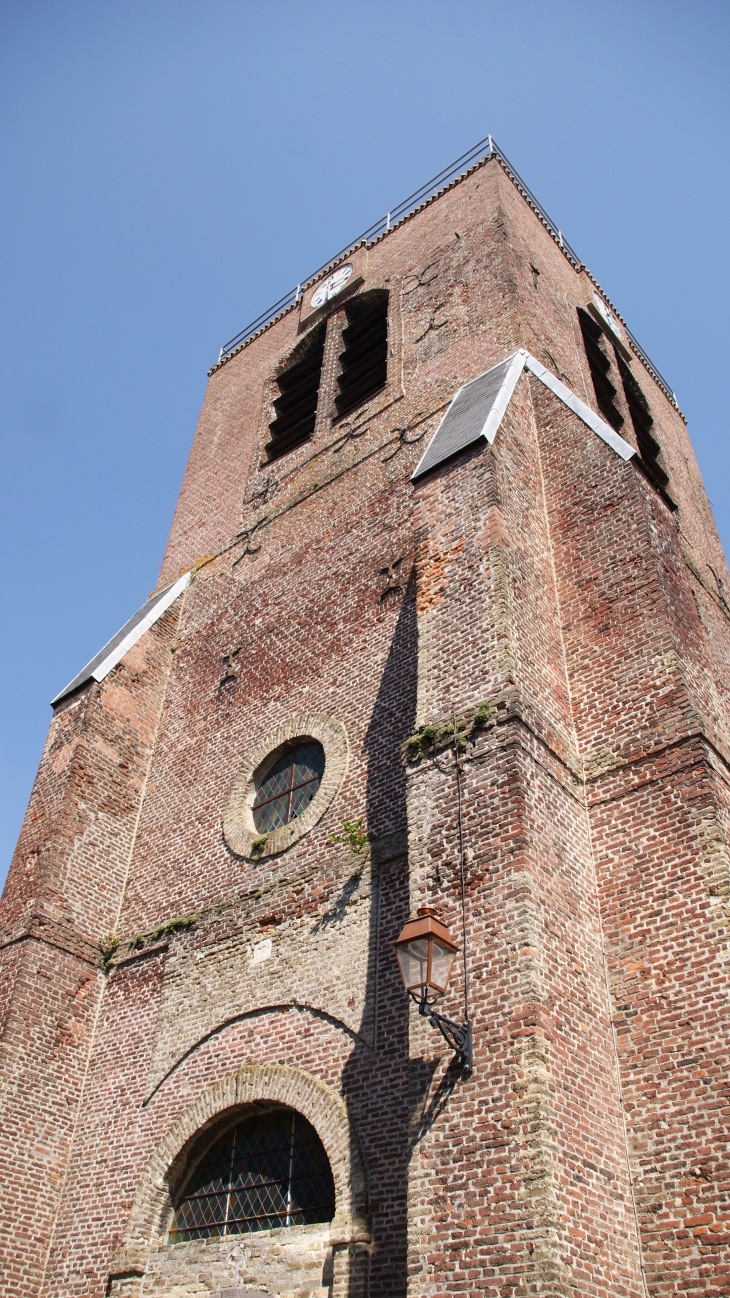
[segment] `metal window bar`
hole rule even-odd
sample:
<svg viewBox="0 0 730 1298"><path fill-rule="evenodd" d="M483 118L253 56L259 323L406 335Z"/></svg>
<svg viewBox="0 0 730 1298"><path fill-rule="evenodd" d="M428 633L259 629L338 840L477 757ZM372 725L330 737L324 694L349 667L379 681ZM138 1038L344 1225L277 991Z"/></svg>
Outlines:
<svg viewBox="0 0 730 1298"><path fill-rule="evenodd" d="M232 1202L231 1198L233 1187L236 1146L237 1128L234 1128L229 1162L228 1184L226 1190L226 1196L225 1217L222 1234L228 1234L228 1226L232 1216Z"/></svg>
<svg viewBox="0 0 730 1298"><path fill-rule="evenodd" d="M388 233L446 186L492 155L496 156L515 185L557 242L568 259L577 270L584 269L584 264L493 138L488 135L387 213L308 276L221 347L218 359L209 374L259 332L301 299L307 287L338 262L364 244L369 245L382 235ZM624 325L631 347L677 410L677 397L629 329Z"/></svg>
<svg viewBox="0 0 730 1298"><path fill-rule="evenodd" d="M292 1187L294 1158L295 1138L295 1130L296 1114L292 1111L292 1117L289 1150L288 1179L286 1201L286 1226L292 1226Z"/></svg>

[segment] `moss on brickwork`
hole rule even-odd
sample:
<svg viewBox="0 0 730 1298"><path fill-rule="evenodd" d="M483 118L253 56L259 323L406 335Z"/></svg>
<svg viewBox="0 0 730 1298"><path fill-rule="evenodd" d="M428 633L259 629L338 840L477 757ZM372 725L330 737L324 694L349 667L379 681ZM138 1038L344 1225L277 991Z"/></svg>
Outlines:
<svg viewBox="0 0 730 1298"><path fill-rule="evenodd" d="M120 944L119 938L114 933L110 933L101 939L98 945L102 956L105 968L107 968L113 959L116 952Z"/></svg>
<svg viewBox="0 0 730 1298"><path fill-rule="evenodd" d="M457 751L465 751L469 743L473 743L478 734L489 722L492 716L492 706L488 700L483 700L469 717L457 717L435 723L425 724L405 740L401 748L405 763L415 763L421 761L423 757L431 756L450 747L455 747Z"/></svg>
<svg viewBox="0 0 730 1298"><path fill-rule="evenodd" d="M199 920L199 914L195 912L186 916L178 917L167 921L150 932L136 934L128 943L129 950L138 950L143 948L147 942L152 942L169 935L189 929Z"/></svg>

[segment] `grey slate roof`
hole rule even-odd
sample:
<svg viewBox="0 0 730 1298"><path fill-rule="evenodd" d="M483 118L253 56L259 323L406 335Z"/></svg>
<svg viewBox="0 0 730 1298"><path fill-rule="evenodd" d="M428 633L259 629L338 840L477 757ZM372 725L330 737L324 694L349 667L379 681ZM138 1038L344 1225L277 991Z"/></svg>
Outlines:
<svg viewBox="0 0 730 1298"><path fill-rule="evenodd" d="M486 436L487 425L515 357L510 356L459 389L441 422L412 476L413 482L444 461ZM519 361L518 375L522 369L525 361Z"/></svg>
<svg viewBox="0 0 730 1298"><path fill-rule="evenodd" d="M170 606L187 585L191 574L188 572L153 595L137 611L51 702L53 707L92 679L101 681L122 658L141 636Z"/></svg>
<svg viewBox="0 0 730 1298"><path fill-rule="evenodd" d="M521 373L527 368L625 461L635 454L635 449L628 443L569 388L524 349L520 349L459 389L411 477L414 482L462 450L482 439L492 443Z"/></svg>

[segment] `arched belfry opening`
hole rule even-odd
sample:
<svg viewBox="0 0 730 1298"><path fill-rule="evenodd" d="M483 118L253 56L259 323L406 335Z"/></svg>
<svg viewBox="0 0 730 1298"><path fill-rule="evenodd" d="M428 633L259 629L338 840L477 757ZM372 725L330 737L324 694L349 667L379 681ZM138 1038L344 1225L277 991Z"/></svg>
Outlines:
<svg viewBox="0 0 730 1298"><path fill-rule="evenodd" d="M312 437L315 426L326 333L326 322L321 322L296 350L290 361L277 377L278 393L273 402L275 417L269 426L270 439L265 448L270 462Z"/></svg>
<svg viewBox="0 0 730 1298"><path fill-rule="evenodd" d="M354 410L385 387L387 378L388 328L388 311L389 293L384 290L375 290L357 295L345 304L346 323L342 335L342 348L339 358L340 371L337 380L338 390L335 400L337 415L342 416Z"/></svg>

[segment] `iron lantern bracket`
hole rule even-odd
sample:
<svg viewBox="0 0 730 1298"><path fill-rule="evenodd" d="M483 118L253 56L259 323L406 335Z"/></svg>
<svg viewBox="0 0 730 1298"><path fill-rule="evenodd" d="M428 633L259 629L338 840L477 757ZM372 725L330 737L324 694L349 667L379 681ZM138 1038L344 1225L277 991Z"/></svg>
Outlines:
<svg viewBox="0 0 730 1298"><path fill-rule="evenodd" d="M420 1015L427 1018L432 1027L437 1028L455 1055L463 1070L470 1073L473 1067L472 1044L472 1023L468 1020L463 1023L457 1023L438 1013L428 1002L425 998L419 999L413 997L418 1005Z"/></svg>

